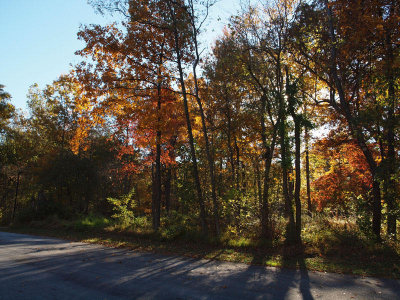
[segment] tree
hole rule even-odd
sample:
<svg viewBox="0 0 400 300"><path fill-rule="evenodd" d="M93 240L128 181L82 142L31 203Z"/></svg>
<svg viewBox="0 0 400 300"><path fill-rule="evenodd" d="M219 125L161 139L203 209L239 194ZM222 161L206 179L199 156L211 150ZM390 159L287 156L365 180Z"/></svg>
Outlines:
<svg viewBox="0 0 400 300"><path fill-rule="evenodd" d="M11 99L11 95L4 90L5 86L0 84L0 137L4 134L7 128L7 126L15 111L15 107L11 104L9 102Z"/></svg>
<svg viewBox="0 0 400 300"><path fill-rule="evenodd" d="M321 139L313 144L311 154L314 161L316 172L319 174L312 184L313 190L313 198L319 211L325 208L329 208L338 215L349 215L352 206L357 198L368 199L368 194L372 186L372 178L368 171L368 165L362 153L359 149L356 142L348 138L344 133L334 134L333 131L325 139Z"/></svg>
<svg viewBox="0 0 400 300"><path fill-rule="evenodd" d="M330 98L322 101L330 105L338 116L348 127L350 134L354 137L368 164L373 181L373 231L377 239L380 240L381 220L381 166L368 143L373 138L378 145L379 133L383 131L391 136L387 141L393 140L388 120L390 119L392 105L379 108L376 98L369 93L371 81L371 75L379 74L379 66L383 60L389 66L391 49L397 37L397 27L393 26L397 21L395 15L397 4L391 1L386 2L378 1L355 1L315 1L311 3L305 3L299 7L295 27L295 43L298 53L297 62L306 68L324 82L330 91ZM386 27L386 33L391 28L389 36L394 39L387 43L388 34L385 41L381 28ZM385 68L386 73L383 77L389 78L390 68ZM386 45L385 55L380 51L381 45ZM377 113L377 109L383 109L383 114Z"/></svg>
<svg viewBox="0 0 400 300"><path fill-rule="evenodd" d="M107 113L129 121L141 115L132 115L133 111L139 112L135 106L143 100L156 101L157 109L154 113L150 110L142 111L141 116L146 117L147 112L156 119L151 123L156 124L156 160L155 183L156 187L153 198L154 229L159 227L161 195L161 147L162 135L166 134L166 140L172 140L167 131L162 132L160 127L168 124L167 119L174 116L166 114L161 115L162 105L168 99L176 99L171 93L179 93L182 97L189 141L192 157L194 175L203 231L207 232L206 219L206 212L201 188L188 101L188 94L184 75L183 64L191 59L189 51L191 23L188 19L189 15L183 2L137 1L130 1L128 7L111 6L128 16L126 36L114 27L103 28L96 26L91 29L87 28L81 32L80 36L87 42L88 46L78 53L86 56L90 55L97 63L95 70L83 64L77 69L78 79L87 86L87 91L96 91L91 98L91 104L98 105L103 116ZM180 92L173 91L171 80L177 68ZM101 82L105 79L104 84L99 88L92 84ZM105 97L106 102L96 103L99 97ZM116 107L114 102L116 98L120 100ZM103 8L105 3L99 3ZM135 133L139 133L137 127Z"/></svg>

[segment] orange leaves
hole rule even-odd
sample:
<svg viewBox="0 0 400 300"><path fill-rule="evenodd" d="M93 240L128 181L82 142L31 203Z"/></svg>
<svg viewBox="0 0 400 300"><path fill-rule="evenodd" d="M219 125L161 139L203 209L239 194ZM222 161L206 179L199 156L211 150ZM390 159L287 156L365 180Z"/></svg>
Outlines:
<svg viewBox="0 0 400 300"><path fill-rule="evenodd" d="M324 139L317 141L314 145L312 153L314 160L315 166L320 166L320 176L312 183L313 191L313 198L316 203L319 211L326 207L346 207L351 200L360 195L366 195L372 186L372 178L367 164L362 152L356 144L351 140L341 139L337 138Z"/></svg>
<svg viewBox="0 0 400 300"><path fill-rule="evenodd" d="M94 25L83 27L78 35L80 39L86 42L85 48L76 53L94 63L82 63L76 66L75 75L76 80L82 85L82 96L77 102L77 107L83 114L79 133L77 140L84 138L85 132L91 127L99 125L113 125L114 136L121 141L120 158L129 170L137 172L138 168L133 165L152 158L153 149L155 148L157 131L161 133L161 142L164 147L173 136L180 136L180 128L183 124L181 109L177 104L176 94L172 93L169 60L172 56L166 32L155 24L147 25L148 22L157 22L162 20L157 12L162 4L151 1L140 0L130 2L130 20L122 24L125 28L121 29L115 24L103 26ZM165 149L165 163L169 161L168 151Z"/></svg>

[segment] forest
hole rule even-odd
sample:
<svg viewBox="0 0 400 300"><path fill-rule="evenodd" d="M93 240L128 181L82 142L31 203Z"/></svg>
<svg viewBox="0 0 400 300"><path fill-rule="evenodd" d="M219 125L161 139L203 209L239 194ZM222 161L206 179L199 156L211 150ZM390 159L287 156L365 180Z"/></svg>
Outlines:
<svg viewBox="0 0 400 300"><path fill-rule="evenodd" d="M100 13L113 16L116 21L106 26L83 25L76 36L86 45L76 51L81 61L43 88L34 83L28 92L27 113L16 110L6 86L0 85L0 224L32 227L82 223L72 229L82 230L97 222L104 230L155 236L168 240L189 239L196 241L234 241L247 245L308 245L323 248L321 240L329 240L340 248L362 239L370 244L397 244L400 182L399 158L400 110L400 2L393 0L278 0L244 4L239 12L231 17L209 51L205 51L204 37L215 2L210 0L90 0L91 6Z"/></svg>

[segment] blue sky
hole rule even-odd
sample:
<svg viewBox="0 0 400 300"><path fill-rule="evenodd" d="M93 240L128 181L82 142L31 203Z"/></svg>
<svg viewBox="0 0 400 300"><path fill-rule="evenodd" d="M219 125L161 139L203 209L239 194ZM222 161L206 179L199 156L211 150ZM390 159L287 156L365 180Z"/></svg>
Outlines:
<svg viewBox="0 0 400 300"><path fill-rule="evenodd" d="M0 47L0 84L6 85L5 90L11 94L13 104L18 108L26 109L26 95L31 84L38 83L41 88L54 80L60 75L66 73L71 69L70 65L79 62L80 58L74 55L75 51L83 47L83 43L77 40L77 34L80 24L106 24L113 21L112 17L98 15L86 0L0 0L0 35L2 41ZM239 0L220 0L213 9L212 19L206 39L211 43L221 31L230 14L235 13L239 6ZM219 17L222 21L217 21Z"/></svg>

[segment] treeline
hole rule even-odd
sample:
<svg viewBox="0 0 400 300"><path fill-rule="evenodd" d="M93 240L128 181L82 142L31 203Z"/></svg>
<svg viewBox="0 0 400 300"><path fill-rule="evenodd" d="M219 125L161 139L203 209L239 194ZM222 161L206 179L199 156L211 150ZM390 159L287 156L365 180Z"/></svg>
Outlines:
<svg viewBox="0 0 400 300"><path fill-rule="evenodd" d="M283 231L288 243L301 242L302 217L324 212L340 217L353 218L368 235L379 241L382 233L395 239L399 214L399 164L400 4L396 1L369 0L365 1L306 1L276 0L243 8L241 13L232 18L209 54L203 55L201 36L213 3L207 0L91 1L100 12L117 14L124 21L106 26L92 25L83 27L77 36L87 45L78 53L83 59L69 74L61 77L43 89L33 85L28 95L29 117L14 111L3 86L1 92L1 186L0 217L5 224L18 218L26 221L54 214L67 218L80 213L100 213L107 216L124 217L151 216L153 229L158 230L171 215L179 214L204 233L218 236L227 231L242 235L249 231L268 241Z"/></svg>

